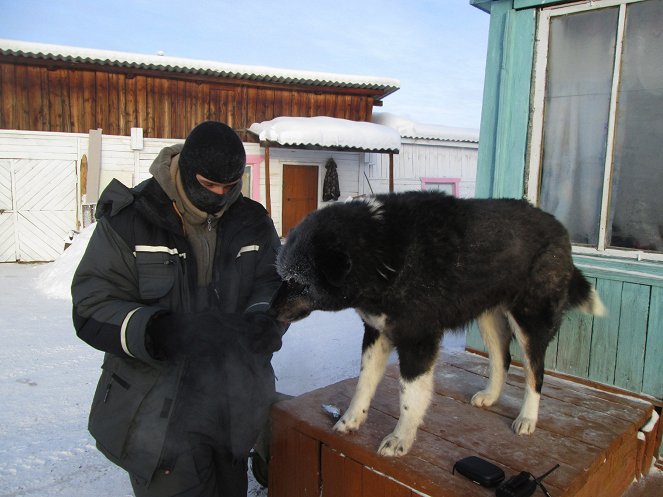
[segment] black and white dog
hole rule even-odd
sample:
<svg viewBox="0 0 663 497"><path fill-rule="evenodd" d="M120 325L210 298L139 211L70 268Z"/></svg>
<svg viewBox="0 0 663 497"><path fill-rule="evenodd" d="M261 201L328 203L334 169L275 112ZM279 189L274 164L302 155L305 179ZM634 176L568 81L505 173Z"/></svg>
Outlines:
<svg viewBox="0 0 663 497"><path fill-rule="evenodd" d="M510 362L509 345L514 334L524 353L526 384L523 405L512 427L517 434L530 434L536 429L546 347L559 329L564 310L573 307L598 316L606 311L596 292L572 262L570 241L566 229L552 216L521 200L460 199L433 192L413 192L398 194L387 194L325 207L307 216L290 234L277 260L277 269L284 281L273 302L273 312L283 321L296 321L316 310L336 311L354 307L365 323L360 376L350 407L333 428L342 433L357 430L367 417L369 406L393 348L397 350L400 369L400 418L393 433L384 438L377 452L386 456L400 456L409 452L429 404L433 388L433 372L443 331L458 328L476 318L490 355L488 387L474 395L470 403L476 406L490 406L499 398Z"/></svg>

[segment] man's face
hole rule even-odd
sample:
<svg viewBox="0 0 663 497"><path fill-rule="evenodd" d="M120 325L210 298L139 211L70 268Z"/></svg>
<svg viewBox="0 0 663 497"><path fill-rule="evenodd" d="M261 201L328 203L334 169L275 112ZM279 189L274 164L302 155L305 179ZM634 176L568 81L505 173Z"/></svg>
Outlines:
<svg viewBox="0 0 663 497"><path fill-rule="evenodd" d="M221 183L210 180L199 174L196 174L196 178L200 184L202 186L211 192L218 195L223 195L229 192L239 181L239 179L231 183Z"/></svg>

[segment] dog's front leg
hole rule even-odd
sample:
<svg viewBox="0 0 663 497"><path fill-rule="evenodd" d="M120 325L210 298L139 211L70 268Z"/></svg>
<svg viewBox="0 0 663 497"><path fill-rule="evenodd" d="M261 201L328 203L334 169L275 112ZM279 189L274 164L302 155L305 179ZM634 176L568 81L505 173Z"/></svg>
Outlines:
<svg viewBox="0 0 663 497"><path fill-rule="evenodd" d="M389 354L394 347L386 336L366 324L362 348L361 369L355 393L351 401L349 408L333 428L336 432L345 433L357 430L367 418L369 406L385 370Z"/></svg>
<svg viewBox="0 0 663 497"><path fill-rule="evenodd" d="M439 339L432 337L424 343L418 343L411 349L398 349L401 375L400 382L400 416L397 424L393 432L384 438L377 452L384 456L402 456L408 453L415 440L418 428L422 423L432 397L434 382L434 368L439 346Z"/></svg>

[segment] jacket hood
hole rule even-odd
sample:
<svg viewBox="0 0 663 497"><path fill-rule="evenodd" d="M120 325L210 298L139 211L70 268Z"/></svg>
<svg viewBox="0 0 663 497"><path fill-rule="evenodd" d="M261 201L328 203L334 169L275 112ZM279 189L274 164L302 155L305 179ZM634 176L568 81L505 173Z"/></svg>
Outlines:
<svg viewBox="0 0 663 497"><path fill-rule="evenodd" d="M171 164L174 158L180 154L183 144L176 144L171 146L163 148L154 160L149 169L149 171L159 184L170 199L175 199L177 196L176 188L171 175Z"/></svg>

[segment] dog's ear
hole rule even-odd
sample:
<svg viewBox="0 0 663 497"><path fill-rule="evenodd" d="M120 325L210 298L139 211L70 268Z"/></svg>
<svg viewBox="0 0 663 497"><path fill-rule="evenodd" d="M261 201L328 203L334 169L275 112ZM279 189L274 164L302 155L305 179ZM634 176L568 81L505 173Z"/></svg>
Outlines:
<svg viewBox="0 0 663 497"><path fill-rule="evenodd" d="M349 254L344 251L334 248L328 248L322 252L321 257L318 258L318 262L322 273L327 281L332 285L336 287L340 287L342 286L352 267L352 262Z"/></svg>

